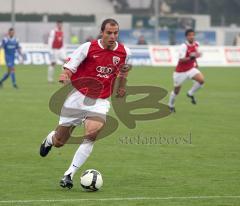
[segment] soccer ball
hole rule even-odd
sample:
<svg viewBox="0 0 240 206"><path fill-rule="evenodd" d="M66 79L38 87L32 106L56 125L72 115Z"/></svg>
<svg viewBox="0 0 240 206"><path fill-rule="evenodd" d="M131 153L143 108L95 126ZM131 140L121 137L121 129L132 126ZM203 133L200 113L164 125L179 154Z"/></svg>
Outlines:
<svg viewBox="0 0 240 206"><path fill-rule="evenodd" d="M83 187L85 191L95 191L99 190L102 186L103 185L103 181L102 176L100 172L94 169L88 169L81 175L80 179L80 183L82 187Z"/></svg>

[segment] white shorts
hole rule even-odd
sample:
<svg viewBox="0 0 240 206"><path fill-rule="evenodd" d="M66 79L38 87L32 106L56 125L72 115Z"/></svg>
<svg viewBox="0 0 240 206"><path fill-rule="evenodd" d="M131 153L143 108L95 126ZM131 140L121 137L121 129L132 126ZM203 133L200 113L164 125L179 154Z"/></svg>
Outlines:
<svg viewBox="0 0 240 206"><path fill-rule="evenodd" d="M110 102L106 99L94 99L87 97L78 91L77 90L73 90L70 95L69 95L65 101L61 110L60 120L59 121L59 125L66 126L76 126L81 124L88 117L99 117L105 121L106 121L106 115L110 108Z"/></svg>
<svg viewBox="0 0 240 206"><path fill-rule="evenodd" d="M196 68L193 68L185 72L174 72L173 75L174 87L177 87L182 85L184 81L188 79L191 79L197 74L201 72Z"/></svg>
<svg viewBox="0 0 240 206"><path fill-rule="evenodd" d="M62 48L60 49L51 49L50 54L50 59L51 63L56 63L60 64L64 63L64 62L66 59L66 54L64 49Z"/></svg>

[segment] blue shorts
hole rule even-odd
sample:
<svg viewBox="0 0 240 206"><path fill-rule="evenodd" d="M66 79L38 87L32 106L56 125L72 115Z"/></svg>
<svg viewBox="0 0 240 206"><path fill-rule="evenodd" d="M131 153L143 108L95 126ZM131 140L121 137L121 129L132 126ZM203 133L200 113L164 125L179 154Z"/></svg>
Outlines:
<svg viewBox="0 0 240 206"><path fill-rule="evenodd" d="M9 56L5 56L5 61L8 68L14 68L15 64L15 62L14 64L15 57Z"/></svg>

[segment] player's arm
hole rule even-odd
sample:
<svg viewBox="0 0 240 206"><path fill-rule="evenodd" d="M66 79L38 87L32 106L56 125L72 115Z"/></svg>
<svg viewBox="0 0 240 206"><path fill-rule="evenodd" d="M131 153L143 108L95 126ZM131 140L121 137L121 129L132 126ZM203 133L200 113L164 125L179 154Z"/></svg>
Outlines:
<svg viewBox="0 0 240 206"><path fill-rule="evenodd" d="M22 48L20 46L17 50L20 56L23 56Z"/></svg>
<svg viewBox="0 0 240 206"><path fill-rule="evenodd" d="M118 97L122 97L125 96L126 92L126 88L127 78L128 74L132 67L131 63L130 62L131 53L130 49L125 47L126 52L127 54L125 62L126 63L120 66L120 70L118 78L118 83L117 81L118 85L117 92L116 96Z"/></svg>
<svg viewBox="0 0 240 206"><path fill-rule="evenodd" d="M19 55L23 57L22 47L21 47L19 43L17 43L17 51Z"/></svg>
<svg viewBox="0 0 240 206"><path fill-rule="evenodd" d="M133 66L129 64L125 64L121 66L120 71L118 78L118 84L117 93L117 97L121 97L125 96L126 92L126 86L128 73L131 69L132 67Z"/></svg>
<svg viewBox="0 0 240 206"><path fill-rule="evenodd" d="M72 72L72 71L66 68L65 67L59 77L59 82L65 84L71 83L70 82L70 80L73 73Z"/></svg>
<svg viewBox="0 0 240 206"><path fill-rule="evenodd" d="M182 44L179 49L179 62L186 62L192 59L189 57L191 56L187 57L186 58L187 49L187 45L186 44Z"/></svg>
<svg viewBox="0 0 240 206"><path fill-rule="evenodd" d="M4 48L6 43L5 38L3 38L0 44L0 48Z"/></svg>
<svg viewBox="0 0 240 206"><path fill-rule="evenodd" d="M190 53L190 59L193 60L194 60L202 56L202 54L199 50L197 46L196 52L194 52Z"/></svg>
<svg viewBox="0 0 240 206"><path fill-rule="evenodd" d="M197 43L198 45L196 54L196 58L202 57L203 54L202 53L199 49L199 43Z"/></svg>
<svg viewBox="0 0 240 206"><path fill-rule="evenodd" d="M24 56L22 50L22 49L20 46L17 50L19 55L19 58L18 59L20 64L23 64L24 60Z"/></svg>
<svg viewBox="0 0 240 206"><path fill-rule="evenodd" d="M84 61L87 56L88 51L91 43L89 42L87 42L78 47L68 59L66 63L63 66L63 70L61 74L60 73L59 81L60 83L67 84L69 83L72 76L77 70L80 64Z"/></svg>
<svg viewBox="0 0 240 206"><path fill-rule="evenodd" d="M16 48L19 55L19 59L18 57L19 60L19 63L23 63L24 56L23 55L22 48L18 40L17 39L16 45L17 43Z"/></svg>
<svg viewBox="0 0 240 206"><path fill-rule="evenodd" d="M186 57L187 49L187 48L186 44L182 44L179 51L179 61L182 62L187 62L191 60L195 60L195 59L200 57L201 55L201 53L199 52L193 52L189 55L191 56Z"/></svg>

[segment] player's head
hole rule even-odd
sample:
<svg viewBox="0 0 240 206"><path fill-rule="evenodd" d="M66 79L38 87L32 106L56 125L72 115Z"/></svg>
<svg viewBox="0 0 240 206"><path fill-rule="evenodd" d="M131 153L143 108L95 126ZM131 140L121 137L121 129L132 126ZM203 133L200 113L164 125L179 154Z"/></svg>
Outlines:
<svg viewBox="0 0 240 206"><path fill-rule="evenodd" d="M13 37L15 33L14 28L9 28L8 33L9 37L13 38L11 37Z"/></svg>
<svg viewBox="0 0 240 206"><path fill-rule="evenodd" d="M189 29L185 31L185 36L187 40L189 43L193 43L195 39L195 31L193 29Z"/></svg>
<svg viewBox="0 0 240 206"><path fill-rule="evenodd" d="M113 19L109 18L110 19L106 19L102 22L101 29L101 35L102 41L104 45L105 46L109 48L113 47L118 38L119 30L119 25L117 21Z"/></svg>
<svg viewBox="0 0 240 206"><path fill-rule="evenodd" d="M62 30L63 22L62 20L57 20L56 24L58 29L61 30Z"/></svg>

